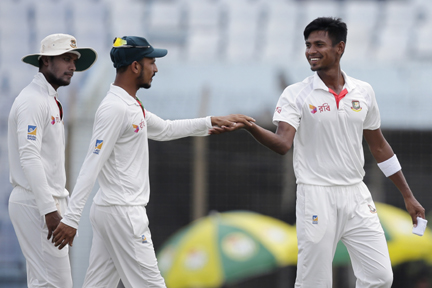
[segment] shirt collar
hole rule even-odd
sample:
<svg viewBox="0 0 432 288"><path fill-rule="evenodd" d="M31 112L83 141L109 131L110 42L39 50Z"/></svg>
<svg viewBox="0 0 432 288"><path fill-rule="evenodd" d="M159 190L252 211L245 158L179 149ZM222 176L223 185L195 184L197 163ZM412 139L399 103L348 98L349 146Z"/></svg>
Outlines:
<svg viewBox="0 0 432 288"><path fill-rule="evenodd" d="M51 84L47 81L44 74L40 72L39 72L34 76L34 80L33 81L38 85L42 87L46 88L48 95L53 97L57 97L58 95L57 91L53 88Z"/></svg>
<svg viewBox="0 0 432 288"><path fill-rule="evenodd" d="M133 97L129 94L121 87L113 84L111 84L110 88L110 92L114 94L120 98L128 105L139 105L139 104L135 99L134 97Z"/></svg>
<svg viewBox="0 0 432 288"><path fill-rule="evenodd" d="M329 91L329 89L321 79L318 75L318 74L316 71L314 74L313 84L313 88L314 90L319 89L326 90L324 91ZM348 92L351 92L355 87L355 83L352 82L350 78L346 75L346 74L343 70L341 71L345 81L344 88L346 88Z"/></svg>

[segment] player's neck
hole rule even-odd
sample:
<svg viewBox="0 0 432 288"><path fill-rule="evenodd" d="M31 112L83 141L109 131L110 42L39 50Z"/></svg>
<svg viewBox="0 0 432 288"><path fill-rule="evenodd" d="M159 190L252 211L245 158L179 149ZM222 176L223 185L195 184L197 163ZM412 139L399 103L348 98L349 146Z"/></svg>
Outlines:
<svg viewBox="0 0 432 288"><path fill-rule="evenodd" d="M338 94L341 92L345 83L341 69L338 66L338 69L326 70L322 70L317 72L319 76L326 86L331 89Z"/></svg>

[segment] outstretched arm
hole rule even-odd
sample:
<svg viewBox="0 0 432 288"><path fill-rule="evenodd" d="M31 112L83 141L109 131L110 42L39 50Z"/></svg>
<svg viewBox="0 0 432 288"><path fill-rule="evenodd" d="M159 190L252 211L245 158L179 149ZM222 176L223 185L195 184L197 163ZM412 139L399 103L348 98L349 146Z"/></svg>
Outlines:
<svg viewBox="0 0 432 288"><path fill-rule="evenodd" d="M407 210L411 216L414 226L418 225L417 224L417 217L425 218L425 209L421 205L416 199L413 194L403 174L402 169L388 177L395 185L399 190L404 198L405 204ZM375 130L364 130L364 137L368 144L371 152L373 156L379 164L393 157L394 153L391 147L386 140L382 134L380 128Z"/></svg>
<svg viewBox="0 0 432 288"><path fill-rule="evenodd" d="M278 124L277 129L275 133L261 127L254 123L250 126L246 126L245 129L249 131L250 133L258 142L272 150L282 155L286 154L291 148L293 143L294 136L296 131L294 127L289 124L285 122L280 121Z"/></svg>

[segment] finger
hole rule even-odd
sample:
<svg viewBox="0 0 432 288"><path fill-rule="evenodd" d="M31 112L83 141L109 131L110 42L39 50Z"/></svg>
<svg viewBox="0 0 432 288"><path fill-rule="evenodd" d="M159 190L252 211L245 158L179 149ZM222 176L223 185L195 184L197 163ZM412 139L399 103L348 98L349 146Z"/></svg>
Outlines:
<svg viewBox="0 0 432 288"><path fill-rule="evenodd" d="M51 238L52 234L52 229L48 228L48 234L47 239L49 240Z"/></svg>
<svg viewBox="0 0 432 288"><path fill-rule="evenodd" d="M60 250L64 248L66 246L67 242L65 241L64 240L58 248Z"/></svg>

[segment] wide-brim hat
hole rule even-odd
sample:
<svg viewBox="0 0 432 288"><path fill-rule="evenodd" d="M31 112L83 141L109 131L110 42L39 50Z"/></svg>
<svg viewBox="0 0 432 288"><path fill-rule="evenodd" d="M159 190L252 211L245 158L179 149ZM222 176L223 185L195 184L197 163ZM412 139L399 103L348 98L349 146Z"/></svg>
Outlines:
<svg viewBox="0 0 432 288"><path fill-rule="evenodd" d="M136 36L125 36L121 38L115 38L110 54L111 59L115 68L118 68L132 64L134 61L138 61L144 58L158 58L166 56L168 52L166 49L154 48L145 38Z"/></svg>
<svg viewBox="0 0 432 288"><path fill-rule="evenodd" d="M94 49L87 47L78 48L76 39L72 36L67 34L52 34L42 39L41 44L40 53L31 54L23 57L22 60L23 62L34 66L39 67L39 60L41 56L58 56L67 53L72 53L78 55L78 58L75 64L77 72L81 71L85 71L93 65L97 58L97 53Z"/></svg>

